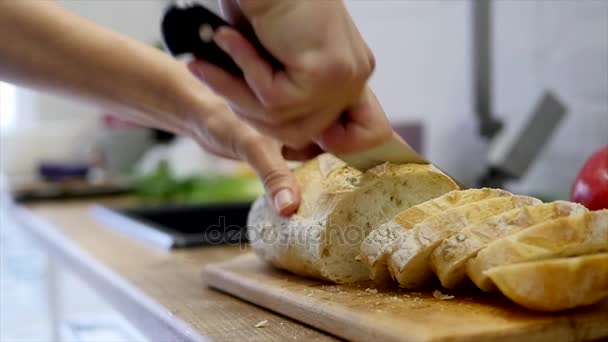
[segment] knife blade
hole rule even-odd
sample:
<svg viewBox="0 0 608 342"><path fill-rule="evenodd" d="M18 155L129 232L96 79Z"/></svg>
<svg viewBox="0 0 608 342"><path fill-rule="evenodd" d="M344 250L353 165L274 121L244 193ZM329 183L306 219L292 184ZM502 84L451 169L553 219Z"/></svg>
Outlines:
<svg viewBox="0 0 608 342"><path fill-rule="evenodd" d="M202 5L198 4L182 5L175 3L168 5L162 20L162 33L165 46L170 53L175 56L186 54L191 54L198 58L221 68L234 76L244 78L243 73L230 56L215 44L213 37L216 30L223 26L235 27ZM414 163L425 164L429 163L393 131L391 139L384 143L366 150L345 154L335 154L339 159L356 168L363 171L385 162L400 163ZM282 64L264 48L254 34L241 29L240 31L256 48L261 55L272 65L275 70L280 70L284 68ZM347 118L346 112L340 119Z"/></svg>

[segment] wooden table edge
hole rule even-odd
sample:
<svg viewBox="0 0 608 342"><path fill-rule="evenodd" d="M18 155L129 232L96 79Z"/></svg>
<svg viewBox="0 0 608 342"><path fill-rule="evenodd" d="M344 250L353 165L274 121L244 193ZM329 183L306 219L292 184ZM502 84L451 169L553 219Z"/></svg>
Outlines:
<svg viewBox="0 0 608 342"><path fill-rule="evenodd" d="M44 250L51 257L60 261L75 273L105 299L147 338L153 341L197 342L210 340L194 331L188 324L178 319L162 306L143 294L135 287L116 274L57 231L52 225L36 215L32 210L16 204L13 210L14 216L23 226L27 232ZM149 335L148 330L150 326L156 327L153 336Z"/></svg>

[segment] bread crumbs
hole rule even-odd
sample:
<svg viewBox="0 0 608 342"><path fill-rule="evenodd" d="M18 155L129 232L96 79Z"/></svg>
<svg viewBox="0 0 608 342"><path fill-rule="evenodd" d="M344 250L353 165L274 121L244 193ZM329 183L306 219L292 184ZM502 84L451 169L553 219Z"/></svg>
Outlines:
<svg viewBox="0 0 608 342"><path fill-rule="evenodd" d="M261 328L265 327L269 325L268 320L263 320L259 322L255 325L255 328Z"/></svg>
<svg viewBox="0 0 608 342"><path fill-rule="evenodd" d="M378 293L378 290L373 288L368 288L364 291L366 292L374 294Z"/></svg>
<svg viewBox="0 0 608 342"><path fill-rule="evenodd" d="M433 293L433 297L442 300L449 300L455 298L453 295L449 295L441 293L439 290L435 290Z"/></svg>

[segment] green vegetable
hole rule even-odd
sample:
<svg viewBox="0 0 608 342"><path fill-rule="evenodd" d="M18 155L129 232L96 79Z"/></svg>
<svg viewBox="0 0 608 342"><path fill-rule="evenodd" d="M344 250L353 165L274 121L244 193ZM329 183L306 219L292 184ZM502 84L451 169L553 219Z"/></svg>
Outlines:
<svg viewBox="0 0 608 342"><path fill-rule="evenodd" d="M167 163L162 162L153 173L140 177L136 182L135 192L138 198L147 203L166 203L191 204L238 202L251 201L264 192L263 188L258 179L252 176L237 176L215 175L199 176L182 179L175 179Z"/></svg>

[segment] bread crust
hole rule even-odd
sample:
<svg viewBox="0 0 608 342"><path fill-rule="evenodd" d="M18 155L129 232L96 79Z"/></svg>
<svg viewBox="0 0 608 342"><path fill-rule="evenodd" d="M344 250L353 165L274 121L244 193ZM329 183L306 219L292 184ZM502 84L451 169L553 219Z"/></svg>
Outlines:
<svg viewBox="0 0 608 342"><path fill-rule="evenodd" d="M499 266L524 262L595 253L608 250L608 210L590 212L576 216L559 218L540 223L515 234L504 237L489 244L474 257L469 260L466 265L466 272L470 279L481 289L487 292L495 291L496 288L486 273L489 269Z"/></svg>
<svg viewBox="0 0 608 342"><path fill-rule="evenodd" d="M390 256L388 264L389 270L401 287L412 289L420 287L432 277L433 273L430 263L430 254L442 240L458 232L468 225L480 223L493 216L514 208L543 203L536 198L525 196L510 196L487 199L447 210L442 214L433 216L418 224L406 232L397 242L397 247Z"/></svg>
<svg viewBox="0 0 608 342"><path fill-rule="evenodd" d="M487 274L505 296L520 305L533 310L551 312L595 304L608 296L608 252L588 255L528 262L495 267L486 271Z"/></svg>
<svg viewBox="0 0 608 342"><path fill-rule="evenodd" d="M571 202L558 201L512 209L502 214L495 216L480 224L470 225L466 227L458 233L451 236L441 242L431 255L430 261L434 271L445 288L454 288L466 279L465 267L467 261L488 244L497 239L516 233L533 225L564 216L576 216L589 212L584 206Z"/></svg>
<svg viewBox="0 0 608 342"><path fill-rule="evenodd" d="M364 241L361 246L361 259L366 262L370 270L370 278L376 282L383 283L390 281L390 275L387 266L387 259L390 255L394 246L394 242L407 230L419 223L432 216L440 214L449 209L490 198L513 196L510 192L501 189L484 188L480 189L454 190L439 197L404 210L398 214L391 220L372 231Z"/></svg>

